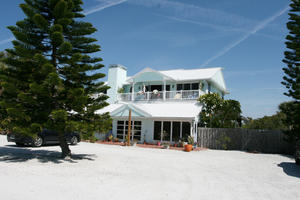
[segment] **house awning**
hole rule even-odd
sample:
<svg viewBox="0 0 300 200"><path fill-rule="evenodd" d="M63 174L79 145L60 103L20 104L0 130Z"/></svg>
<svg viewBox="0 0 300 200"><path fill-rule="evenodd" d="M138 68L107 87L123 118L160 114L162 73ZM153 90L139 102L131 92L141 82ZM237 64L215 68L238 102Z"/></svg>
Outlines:
<svg viewBox="0 0 300 200"><path fill-rule="evenodd" d="M148 103L142 104L144 103L118 104L112 104L96 112L97 114L101 114L107 112L109 112L112 117L128 117L129 109L132 109L132 117L150 118L154 118L175 119L193 119L197 117L201 111L202 106L198 103L190 102L181 102L179 103Z"/></svg>

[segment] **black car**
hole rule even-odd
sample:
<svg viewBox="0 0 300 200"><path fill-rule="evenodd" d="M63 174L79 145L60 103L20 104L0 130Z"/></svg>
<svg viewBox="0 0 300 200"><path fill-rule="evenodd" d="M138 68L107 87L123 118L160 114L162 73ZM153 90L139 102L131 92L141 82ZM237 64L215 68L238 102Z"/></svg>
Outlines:
<svg viewBox="0 0 300 200"><path fill-rule="evenodd" d="M27 136L22 136L18 134L11 133L7 135L7 141L10 142L15 142L17 146L30 145L37 147L39 147L46 144L59 144L58 133L54 131L48 130L46 130L46 129L39 133L38 134L36 138L34 138ZM68 143L69 143L72 145L76 145L81 139L80 134L75 132L71 132L73 133L66 133L65 135Z"/></svg>
<svg viewBox="0 0 300 200"><path fill-rule="evenodd" d="M296 144L295 159L296 164L299 165L300 165L300 142L299 140Z"/></svg>

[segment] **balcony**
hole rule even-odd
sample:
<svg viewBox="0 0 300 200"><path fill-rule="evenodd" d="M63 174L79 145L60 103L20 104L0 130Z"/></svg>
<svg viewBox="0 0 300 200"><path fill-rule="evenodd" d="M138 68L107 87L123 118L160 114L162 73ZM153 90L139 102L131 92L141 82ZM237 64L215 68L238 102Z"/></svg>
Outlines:
<svg viewBox="0 0 300 200"><path fill-rule="evenodd" d="M119 93L118 96L118 100L121 101L157 101L176 100L197 100L200 96L204 94L204 92L200 90L181 90L179 91L159 91L147 92L129 93Z"/></svg>

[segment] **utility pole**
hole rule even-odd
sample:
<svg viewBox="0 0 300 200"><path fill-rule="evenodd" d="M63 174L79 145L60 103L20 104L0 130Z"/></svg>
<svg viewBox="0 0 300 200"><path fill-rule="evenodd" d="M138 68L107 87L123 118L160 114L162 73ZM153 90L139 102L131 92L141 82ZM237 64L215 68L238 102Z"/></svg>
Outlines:
<svg viewBox="0 0 300 200"><path fill-rule="evenodd" d="M129 113L128 126L128 130L127 141L127 145L130 146L130 142L131 128L131 109L129 109Z"/></svg>

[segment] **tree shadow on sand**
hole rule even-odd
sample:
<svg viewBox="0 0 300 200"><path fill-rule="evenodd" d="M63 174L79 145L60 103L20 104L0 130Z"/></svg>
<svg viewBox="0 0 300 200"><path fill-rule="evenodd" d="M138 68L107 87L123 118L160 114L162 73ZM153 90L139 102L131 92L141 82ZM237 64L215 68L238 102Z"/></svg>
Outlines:
<svg viewBox="0 0 300 200"><path fill-rule="evenodd" d="M12 162L10 163L19 162L24 162L35 159L42 163L46 163L50 162L58 164L67 162L72 163L78 163L79 160L85 160L94 161L94 160L96 156L95 154L72 154L72 158L70 159L65 159L61 158L61 153L62 152L43 149L32 148L26 147L19 147L11 145L6 145L8 146L0 147L0 162Z"/></svg>
<svg viewBox="0 0 300 200"><path fill-rule="evenodd" d="M283 162L277 165L277 166L282 168L285 173L290 176L294 176L295 177L300 178L300 166L295 164L295 162Z"/></svg>

